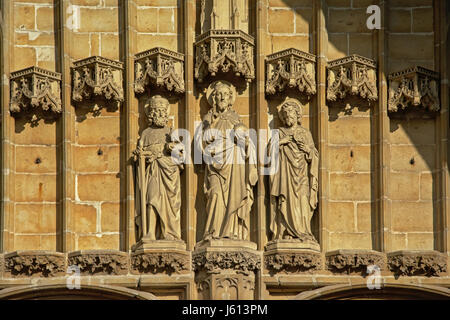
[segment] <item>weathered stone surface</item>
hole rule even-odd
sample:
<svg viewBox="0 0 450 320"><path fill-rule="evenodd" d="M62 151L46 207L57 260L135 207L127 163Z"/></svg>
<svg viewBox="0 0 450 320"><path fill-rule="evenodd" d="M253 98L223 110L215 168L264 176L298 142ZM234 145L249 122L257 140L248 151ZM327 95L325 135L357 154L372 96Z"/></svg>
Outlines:
<svg viewBox="0 0 450 320"><path fill-rule="evenodd" d="M129 255L124 252L113 250L82 250L80 251L70 252L68 255L68 266L78 266L80 269L81 275L122 275L128 273L129 263Z"/></svg>
<svg viewBox="0 0 450 320"><path fill-rule="evenodd" d="M385 254L376 251L368 250L337 250L335 251L327 252L326 255L327 268L333 272L340 273L344 272L349 274L354 272L366 274L367 268L370 265L374 265L378 266L381 270L385 269L386 265L386 258Z"/></svg>
<svg viewBox="0 0 450 320"><path fill-rule="evenodd" d="M32 276L43 277L48 277L63 276L66 272L65 267L65 255L66 254L48 251L15 251L4 255L5 263L5 276L16 277L28 277Z"/></svg>
<svg viewBox="0 0 450 320"><path fill-rule="evenodd" d="M420 275L429 277L434 276L439 276L443 273L447 272L447 257L445 254L435 251L397 251L395 252L388 253L388 261L389 269L397 276L418 276Z"/></svg>
<svg viewBox="0 0 450 320"><path fill-rule="evenodd" d="M292 248L290 249L282 249L268 250L264 255L265 268L272 274L279 273L294 273L311 272L319 270L323 267L322 257L321 253L306 249L298 249Z"/></svg>

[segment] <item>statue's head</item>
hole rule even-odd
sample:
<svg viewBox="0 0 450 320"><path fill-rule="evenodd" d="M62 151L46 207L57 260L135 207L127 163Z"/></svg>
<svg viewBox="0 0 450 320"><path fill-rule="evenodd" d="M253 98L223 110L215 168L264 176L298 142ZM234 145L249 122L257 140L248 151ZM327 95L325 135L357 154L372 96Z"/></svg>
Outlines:
<svg viewBox="0 0 450 320"><path fill-rule="evenodd" d="M235 100L236 96L236 91L233 85L226 81L214 81L209 87L207 91L207 95L209 104L218 112L223 112L231 108Z"/></svg>
<svg viewBox="0 0 450 320"><path fill-rule="evenodd" d="M145 105L145 110L148 120L149 126L164 127L167 125L168 121L169 105L169 101L165 98L159 95L155 95L148 99Z"/></svg>
<svg viewBox="0 0 450 320"><path fill-rule="evenodd" d="M280 106L278 111L280 120L288 127L290 127L301 124L302 112L301 103L294 99L287 99Z"/></svg>

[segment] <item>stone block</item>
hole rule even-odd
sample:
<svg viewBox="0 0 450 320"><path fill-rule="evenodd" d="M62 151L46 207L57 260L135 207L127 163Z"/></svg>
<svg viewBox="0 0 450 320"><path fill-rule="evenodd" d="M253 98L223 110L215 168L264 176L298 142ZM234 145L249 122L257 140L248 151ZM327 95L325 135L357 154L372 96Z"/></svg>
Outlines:
<svg viewBox="0 0 450 320"><path fill-rule="evenodd" d="M306 7L312 7L312 1L310 0L269 0L269 7L283 7L287 8Z"/></svg>
<svg viewBox="0 0 450 320"><path fill-rule="evenodd" d="M329 122L328 126L329 130L329 144L370 144L371 140L371 122L369 117L365 117L351 118L348 117L344 118L340 118L333 122Z"/></svg>
<svg viewBox="0 0 450 320"><path fill-rule="evenodd" d="M346 34L335 34L332 33L328 34L328 52L327 57L328 55L328 60L333 60L345 57L348 53L348 44L347 39L348 35Z"/></svg>
<svg viewBox="0 0 450 320"><path fill-rule="evenodd" d="M13 238L14 244L14 249L17 250L39 250L41 249L40 244L40 240L41 236L39 235L14 235L14 240Z"/></svg>
<svg viewBox="0 0 450 320"><path fill-rule="evenodd" d="M175 11L177 10L171 9L159 9L159 13L158 22L159 22L158 31L160 33L173 33L177 31L177 22L175 18Z"/></svg>
<svg viewBox="0 0 450 320"><path fill-rule="evenodd" d="M40 202L44 201L55 202L56 200L56 185L57 177L54 175L38 175L20 174L16 174L15 179L16 201L21 202Z"/></svg>
<svg viewBox="0 0 450 320"><path fill-rule="evenodd" d="M268 10L269 32L271 33L294 33L294 12L290 10Z"/></svg>
<svg viewBox="0 0 450 320"><path fill-rule="evenodd" d="M54 8L46 7L41 7L36 9L36 17L37 29L41 31L49 31L54 32Z"/></svg>
<svg viewBox="0 0 450 320"><path fill-rule="evenodd" d="M330 241L330 250L347 249L363 249L365 250L373 248L372 247L371 233L331 233L329 241Z"/></svg>
<svg viewBox="0 0 450 320"><path fill-rule="evenodd" d="M107 172L119 172L120 162L120 146L114 147L107 147L87 146L85 147L74 147L74 167L75 171L80 172L88 172L92 173Z"/></svg>
<svg viewBox="0 0 450 320"><path fill-rule="evenodd" d="M390 59L419 60L425 60L429 59L432 60L434 56L434 38L427 35L419 35L415 34L411 35L400 35L390 34L388 42L388 52ZM397 71L402 69L396 69Z"/></svg>
<svg viewBox="0 0 450 320"><path fill-rule="evenodd" d="M89 56L99 56L100 54L100 34L96 34L92 33L90 35L90 52ZM81 58L87 58L85 57L87 56L83 57Z"/></svg>
<svg viewBox="0 0 450 320"><path fill-rule="evenodd" d="M57 236L55 235L41 235L40 238L40 250L55 251L57 251L57 243L60 241L57 241Z"/></svg>
<svg viewBox="0 0 450 320"><path fill-rule="evenodd" d="M359 172L363 171L367 172L371 170L371 146L330 146L328 150L329 150L329 157L330 171L339 172Z"/></svg>
<svg viewBox="0 0 450 320"><path fill-rule="evenodd" d="M310 45L310 41L309 37L305 36L273 36L272 39L272 51L269 53L274 53L285 49L293 47L293 48L307 52L309 52Z"/></svg>
<svg viewBox="0 0 450 320"><path fill-rule="evenodd" d="M77 175L77 188L79 199L82 201L120 201L120 179L117 174L88 174L84 175Z"/></svg>
<svg viewBox="0 0 450 320"><path fill-rule="evenodd" d="M402 7L404 8L421 6L432 6L433 0L391 0L389 4L391 8L392 6L393 8L397 7Z"/></svg>
<svg viewBox="0 0 450 320"><path fill-rule="evenodd" d="M313 18L312 19L313 12L312 14L312 9L308 9L303 8L299 9L295 9L295 25L296 27L295 32L298 33L304 33L308 34L312 33L313 28L312 24Z"/></svg>
<svg viewBox="0 0 450 320"><path fill-rule="evenodd" d="M331 173L330 176L330 199L335 200L346 200L367 201L371 201L371 179L370 174L366 174L350 173L341 174Z"/></svg>
<svg viewBox="0 0 450 320"><path fill-rule="evenodd" d="M15 220L15 232L20 233L56 233L56 224L57 216L56 204L22 204L16 203Z"/></svg>
<svg viewBox="0 0 450 320"><path fill-rule="evenodd" d="M435 143L435 134L433 134L435 130L435 119L410 119L405 121L405 119L390 119L390 132L389 139L392 144L400 144L423 145L431 145Z"/></svg>
<svg viewBox="0 0 450 320"><path fill-rule="evenodd" d="M359 9L339 10L330 8L329 11L329 19L328 30L331 32L368 32L366 21L368 16L365 9Z"/></svg>
<svg viewBox="0 0 450 320"><path fill-rule="evenodd" d="M435 146L419 146L391 145L390 152L391 170L400 171L414 171L418 172L423 171L433 171L435 166Z"/></svg>
<svg viewBox="0 0 450 320"><path fill-rule="evenodd" d="M408 233L407 234L407 249L410 250L433 250L434 246L434 237L433 232L423 233L410 232Z"/></svg>
<svg viewBox="0 0 450 320"><path fill-rule="evenodd" d="M412 24L412 28L413 28L412 32L433 32L433 8L431 7L429 8L416 8L412 10L412 17L413 19Z"/></svg>
<svg viewBox="0 0 450 320"><path fill-rule="evenodd" d="M350 7L351 5L351 0L327 0L326 2L328 7Z"/></svg>
<svg viewBox="0 0 450 320"><path fill-rule="evenodd" d="M101 206L101 231L104 232L119 232L120 230L120 203L103 203Z"/></svg>
<svg viewBox="0 0 450 320"><path fill-rule="evenodd" d="M37 32L30 32L28 33L16 33L15 36L15 44L18 45L43 46L54 46L55 44L55 38L53 34Z"/></svg>
<svg viewBox="0 0 450 320"><path fill-rule="evenodd" d="M74 60L84 59L85 58L90 56L90 35L88 34L72 33L71 36L72 45L71 48L71 53Z"/></svg>
<svg viewBox="0 0 450 320"><path fill-rule="evenodd" d="M420 176L420 200L433 200L433 192L434 188L433 175L430 173L421 173Z"/></svg>
<svg viewBox="0 0 450 320"><path fill-rule="evenodd" d="M118 233L113 235L103 235L95 236L97 235L78 236L78 250L82 250L95 249L99 250L102 249L114 249L119 250L119 244L120 238Z"/></svg>
<svg viewBox="0 0 450 320"><path fill-rule="evenodd" d="M52 147L16 146L16 172L37 173L56 173L56 148Z"/></svg>
<svg viewBox="0 0 450 320"><path fill-rule="evenodd" d="M36 52L35 48L29 47L14 47L13 64L14 70L19 70L30 67L36 65L37 60L36 56Z"/></svg>
<svg viewBox="0 0 450 320"><path fill-rule="evenodd" d="M403 250L407 249L407 234L405 233L391 233L391 244L392 250L396 251L397 250Z"/></svg>
<svg viewBox="0 0 450 320"><path fill-rule="evenodd" d="M93 9L89 8L80 8L80 27L79 32L118 32L119 28L118 27L118 8L97 8Z"/></svg>
<svg viewBox="0 0 450 320"><path fill-rule="evenodd" d="M158 26L158 9L156 8L145 8L147 9L142 8L142 9L137 10L137 31L140 32L157 32Z"/></svg>
<svg viewBox="0 0 450 320"><path fill-rule="evenodd" d="M349 54L356 54L369 58L373 59L373 36L371 35L353 34L349 34Z"/></svg>
<svg viewBox="0 0 450 320"><path fill-rule="evenodd" d="M35 30L35 7L32 5L15 5L14 8L14 28L20 30Z"/></svg>
<svg viewBox="0 0 450 320"><path fill-rule="evenodd" d="M120 144L120 117L100 117L98 118L87 118L81 122L77 123L76 128L77 140L78 144L88 145L99 144Z"/></svg>
<svg viewBox="0 0 450 320"><path fill-rule="evenodd" d="M392 227L393 231L402 232L429 232L433 231L433 202L416 202L396 201L392 201Z"/></svg>
<svg viewBox="0 0 450 320"><path fill-rule="evenodd" d="M97 210L94 206L90 205L78 204L73 204L72 209L72 228L73 232L78 233L95 233L97 229Z"/></svg>
<svg viewBox="0 0 450 320"><path fill-rule="evenodd" d="M363 232L370 233L372 230L372 217L373 203L368 202L370 203L357 203L356 207L357 213L356 230L359 232Z"/></svg>
<svg viewBox="0 0 450 320"><path fill-rule="evenodd" d="M394 9L389 11L389 30L390 32L401 33L410 33L411 31L411 12L412 11L408 10L399 9L397 10Z"/></svg>
<svg viewBox="0 0 450 320"><path fill-rule="evenodd" d="M178 0L137 0L136 3L139 6L152 6L156 7L161 6L167 7L168 6L172 6L176 7L178 4Z"/></svg>
<svg viewBox="0 0 450 320"><path fill-rule="evenodd" d="M104 57L110 59L119 60L120 56L119 47L119 39L118 35L110 34L102 34L101 37L101 47L102 57Z"/></svg>
<svg viewBox="0 0 450 320"><path fill-rule="evenodd" d="M178 36L174 35L159 35L137 34L137 51L140 52L153 48L156 42L159 46L171 50L176 51L183 46L180 40L179 42Z"/></svg>
<svg viewBox="0 0 450 320"><path fill-rule="evenodd" d="M406 173L408 172L395 173L391 172L389 176L389 192L391 200L406 200L410 201L419 200L419 173Z"/></svg>
<svg viewBox="0 0 450 320"><path fill-rule="evenodd" d="M350 202L328 202L328 213L329 211L328 220L328 229L332 232L353 232L355 227L354 214L355 210L354 203Z"/></svg>

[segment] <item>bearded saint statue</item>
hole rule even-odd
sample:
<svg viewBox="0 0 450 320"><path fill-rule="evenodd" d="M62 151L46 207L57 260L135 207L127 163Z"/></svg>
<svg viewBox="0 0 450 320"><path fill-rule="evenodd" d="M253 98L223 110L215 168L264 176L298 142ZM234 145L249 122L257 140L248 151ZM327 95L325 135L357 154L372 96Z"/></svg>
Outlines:
<svg viewBox="0 0 450 320"><path fill-rule="evenodd" d="M171 139L172 129L167 126L169 109L169 103L167 99L159 95L155 95L148 100L144 106L149 126L142 133L137 148L134 153L136 162L135 175L136 239L151 240L181 240L180 211L181 201L180 178L180 172L183 168L182 161L182 152L172 152L177 145L177 149L181 144Z"/></svg>
<svg viewBox="0 0 450 320"><path fill-rule="evenodd" d="M232 109L236 96L236 90L231 83L224 81L216 81L211 84L207 91L208 102L212 107L203 119L200 134L196 134L196 145L198 150L202 150L206 164L204 187L204 192L206 196L206 207L207 219L203 240L226 238L240 240L249 240L250 213L253 200L253 192L252 187L256 184L258 177L257 173L255 145L249 137L249 130L242 122L238 114Z"/></svg>
<svg viewBox="0 0 450 320"><path fill-rule="evenodd" d="M270 198L271 202L270 229L273 235L272 240L295 240L310 243L313 248L318 249L318 244L311 231L311 219L318 202L318 172L319 154L316 148L310 131L301 125L302 110L300 102L294 99L286 99L277 110L282 125L279 129L279 136L271 139L269 143L270 159L277 162L274 172L270 177ZM274 147L277 143L278 151Z"/></svg>

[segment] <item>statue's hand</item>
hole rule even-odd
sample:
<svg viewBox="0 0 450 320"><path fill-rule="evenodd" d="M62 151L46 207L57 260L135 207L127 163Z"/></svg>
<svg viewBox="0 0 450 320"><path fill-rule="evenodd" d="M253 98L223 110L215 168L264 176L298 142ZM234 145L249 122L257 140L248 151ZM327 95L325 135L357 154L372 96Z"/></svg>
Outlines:
<svg viewBox="0 0 450 320"><path fill-rule="evenodd" d="M309 154L311 152L311 148L304 143L303 141L299 141L298 143L297 141L297 144L301 150L302 150L306 153Z"/></svg>
<svg viewBox="0 0 450 320"><path fill-rule="evenodd" d="M293 141L293 136L291 135L287 135L289 136L286 136L282 138L279 140L279 144L282 145L287 144Z"/></svg>

